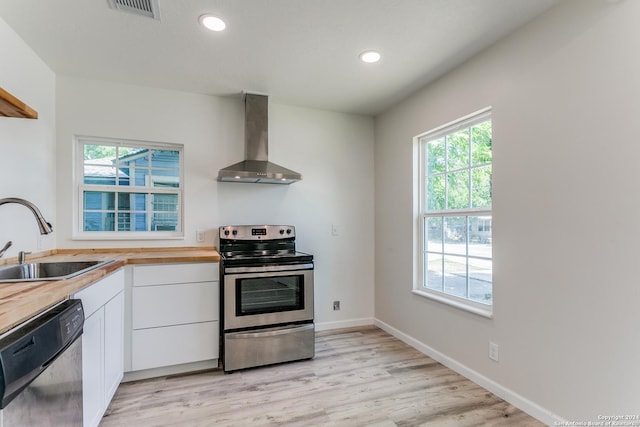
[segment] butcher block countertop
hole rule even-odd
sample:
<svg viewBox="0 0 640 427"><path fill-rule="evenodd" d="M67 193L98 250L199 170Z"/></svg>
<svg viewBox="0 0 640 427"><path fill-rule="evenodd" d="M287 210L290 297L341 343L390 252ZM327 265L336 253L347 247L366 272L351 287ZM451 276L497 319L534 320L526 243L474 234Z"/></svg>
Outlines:
<svg viewBox="0 0 640 427"><path fill-rule="evenodd" d="M219 262L220 256L216 249L212 247L182 247L178 248L137 248L115 249L59 249L26 256L28 262L89 261L113 261L102 267L66 280L50 281L35 281L0 283L0 334L36 315L46 309L66 299L74 293L127 264L175 263L184 262ZM0 267L4 264L16 264L16 258L10 258L0 263Z"/></svg>

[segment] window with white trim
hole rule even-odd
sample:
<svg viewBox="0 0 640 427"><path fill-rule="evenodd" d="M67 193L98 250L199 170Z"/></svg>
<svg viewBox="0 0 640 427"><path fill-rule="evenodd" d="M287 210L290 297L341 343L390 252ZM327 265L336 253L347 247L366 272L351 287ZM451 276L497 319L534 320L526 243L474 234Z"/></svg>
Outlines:
<svg viewBox="0 0 640 427"><path fill-rule="evenodd" d="M419 215L416 226L417 238L419 245L417 282L414 286L414 291L437 300L484 314L490 314L493 301L492 272L492 134L491 110L485 110L415 137L419 148L418 175L420 181L416 187L418 191Z"/></svg>
<svg viewBox="0 0 640 427"><path fill-rule="evenodd" d="M75 237L82 239L127 239L182 238L183 145L81 136L76 138L76 183L78 191L78 217Z"/></svg>

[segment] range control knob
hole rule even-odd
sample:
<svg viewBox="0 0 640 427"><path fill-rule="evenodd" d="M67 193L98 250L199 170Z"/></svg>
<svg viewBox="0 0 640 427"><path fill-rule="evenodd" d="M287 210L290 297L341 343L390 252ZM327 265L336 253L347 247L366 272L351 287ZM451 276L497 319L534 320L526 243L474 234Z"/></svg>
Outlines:
<svg viewBox="0 0 640 427"><path fill-rule="evenodd" d="M234 229L232 232L232 233L235 237L238 233L238 231Z"/></svg>
<svg viewBox="0 0 640 427"><path fill-rule="evenodd" d="M282 236L285 232L285 230L284 229L280 229L279 232Z"/></svg>
<svg viewBox="0 0 640 427"><path fill-rule="evenodd" d="M229 230L228 229L224 230L225 237L226 236L230 235L229 234Z"/></svg>
<svg viewBox="0 0 640 427"><path fill-rule="evenodd" d="M291 229L287 229L286 232L288 235L292 233L292 230Z"/></svg>

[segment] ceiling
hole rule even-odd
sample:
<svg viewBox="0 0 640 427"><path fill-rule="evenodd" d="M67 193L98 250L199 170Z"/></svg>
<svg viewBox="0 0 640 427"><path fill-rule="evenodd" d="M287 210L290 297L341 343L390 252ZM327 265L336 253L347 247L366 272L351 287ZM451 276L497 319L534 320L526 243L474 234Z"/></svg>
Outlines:
<svg viewBox="0 0 640 427"><path fill-rule="evenodd" d="M560 0L158 0L160 20L154 19L110 8L108 0L0 0L0 16L57 74L220 96L236 96L244 91L266 94L275 102L342 112L376 115L466 60L541 13ZM218 33L211 32L198 25L198 17L204 13L213 13L226 20L227 30ZM378 50L383 56L377 64L365 64L357 56L368 48Z"/></svg>

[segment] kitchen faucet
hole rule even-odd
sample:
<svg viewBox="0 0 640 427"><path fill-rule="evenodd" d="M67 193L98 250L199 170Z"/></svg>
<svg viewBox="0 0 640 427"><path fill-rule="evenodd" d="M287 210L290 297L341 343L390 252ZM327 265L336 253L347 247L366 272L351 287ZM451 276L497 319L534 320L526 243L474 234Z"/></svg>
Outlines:
<svg viewBox="0 0 640 427"><path fill-rule="evenodd" d="M8 249L12 246L12 241L8 241L2 249L0 249L0 257L2 257L7 250Z"/></svg>
<svg viewBox="0 0 640 427"><path fill-rule="evenodd" d="M0 205L12 203L20 204L30 209L34 215L36 219L39 228L42 235L52 233L53 229L52 225L45 220L40 211L34 204L26 200L18 198L2 198L0 201Z"/></svg>
<svg viewBox="0 0 640 427"><path fill-rule="evenodd" d="M31 254L31 252L23 251L19 251L18 258L18 264L25 264L26 262L26 256L29 254Z"/></svg>

